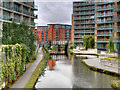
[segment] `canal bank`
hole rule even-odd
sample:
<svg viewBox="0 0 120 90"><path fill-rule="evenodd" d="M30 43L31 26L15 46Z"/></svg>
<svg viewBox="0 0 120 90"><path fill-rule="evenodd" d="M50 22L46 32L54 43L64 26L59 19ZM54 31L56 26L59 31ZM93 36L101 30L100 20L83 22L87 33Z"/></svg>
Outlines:
<svg viewBox="0 0 120 90"><path fill-rule="evenodd" d="M87 66L92 70L96 71L107 74L111 75L120 76L120 74L118 68L115 68L107 66L101 65L100 59L99 58L95 58L93 59L87 59L80 61L83 63Z"/></svg>
<svg viewBox="0 0 120 90"><path fill-rule="evenodd" d="M11 87L11 89L14 88L24 88L26 84L29 80L31 76L35 70L39 63L42 59L43 55L42 50L42 48L39 48L36 61L29 67L26 71L19 79L20 80L17 80L15 84Z"/></svg>
<svg viewBox="0 0 120 90"><path fill-rule="evenodd" d="M25 86L24 88L34 88L34 86L36 83L38 79L38 77L39 77L44 74L45 70L49 57L50 53L49 55L49 52L46 52L44 49L42 50L43 54L42 60L41 60L32 74L29 80Z"/></svg>

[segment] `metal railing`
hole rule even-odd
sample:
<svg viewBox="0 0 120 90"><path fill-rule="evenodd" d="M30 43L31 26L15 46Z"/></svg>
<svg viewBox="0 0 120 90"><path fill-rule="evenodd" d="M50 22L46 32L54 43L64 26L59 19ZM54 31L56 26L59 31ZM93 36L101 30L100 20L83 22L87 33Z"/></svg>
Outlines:
<svg viewBox="0 0 120 90"><path fill-rule="evenodd" d="M97 41L109 41L109 39L97 39Z"/></svg>
<svg viewBox="0 0 120 90"><path fill-rule="evenodd" d="M108 14L97 14L96 17L102 17L109 16L113 16L115 14L111 13L106 13Z"/></svg>
<svg viewBox="0 0 120 90"><path fill-rule="evenodd" d="M107 32L108 33L103 32L105 33L97 33L97 35L111 35L111 33Z"/></svg>

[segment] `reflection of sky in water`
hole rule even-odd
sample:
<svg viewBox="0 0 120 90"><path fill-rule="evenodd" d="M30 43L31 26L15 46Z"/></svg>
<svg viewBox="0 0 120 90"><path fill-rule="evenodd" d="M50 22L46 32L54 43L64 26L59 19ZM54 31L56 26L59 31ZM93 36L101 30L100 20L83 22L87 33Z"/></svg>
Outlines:
<svg viewBox="0 0 120 90"><path fill-rule="evenodd" d="M71 59L69 59L65 57L63 55L61 56L63 59L60 58L60 56L58 56L56 62L55 61L55 66L52 68L54 68L53 70L49 70L49 67L47 66L44 77L42 75L38 80L38 81L35 86L37 88L73 88L71 87L78 88L111 88L110 83L113 78L117 79L118 78L114 77L100 73L92 71L82 63L81 62L81 57L75 57L71 57ZM72 59L74 58L74 60ZM53 60L53 57L52 58Z"/></svg>

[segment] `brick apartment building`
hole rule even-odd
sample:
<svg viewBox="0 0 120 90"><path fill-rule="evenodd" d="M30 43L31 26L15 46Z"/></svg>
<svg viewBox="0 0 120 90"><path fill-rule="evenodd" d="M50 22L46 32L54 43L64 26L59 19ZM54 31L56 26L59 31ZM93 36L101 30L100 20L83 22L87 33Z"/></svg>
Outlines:
<svg viewBox="0 0 120 90"><path fill-rule="evenodd" d="M50 40L53 41L71 41L71 25L59 24L49 24L46 26L37 26L37 29L35 30L35 34L39 42L50 41Z"/></svg>
<svg viewBox="0 0 120 90"><path fill-rule="evenodd" d="M73 44L79 46L77 45L82 45L82 39L84 35L94 35L95 37L95 47L99 50L106 50L106 46L110 39L111 35L113 35L114 51L115 52L120 52L120 2L104 2L107 0L96 0L92 2L90 1L92 0L88 0L86 1L74 1L73 4L73 19L72 23L73 30L71 31L74 31Z"/></svg>

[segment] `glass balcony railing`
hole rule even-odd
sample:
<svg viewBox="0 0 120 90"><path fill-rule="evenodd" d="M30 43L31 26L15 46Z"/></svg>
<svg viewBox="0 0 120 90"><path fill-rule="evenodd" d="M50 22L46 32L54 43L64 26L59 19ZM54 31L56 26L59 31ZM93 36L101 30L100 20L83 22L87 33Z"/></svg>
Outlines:
<svg viewBox="0 0 120 90"><path fill-rule="evenodd" d="M38 6L34 5L32 5L33 8L38 10Z"/></svg>
<svg viewBox="0 0 120 90"><path fill-rule="evenodd" d="M20 23L20 19L18 18L14 18L13 20L18 23Z"/></svg>
<svg viewBox="0 0 120 90"><path fill-rule="evenodd" d="M13 7L9 5L4 5L0 4L0 8L1 7L11 10L24 14L33 16L37 18L37 15L33 14L32 14L29 12L24 10L20 10L20 8Z"/></svg>
<svg viewBox="0 0 120 90"><path fill-rule="evenodd" d="M103 32L105 33L97 33L97 37L98 35L103 36L111 36L111 33L107 32L108 33Z"/></svg>
<svg viewBox="0 0 120 90"><path fill-rule="evenodd" d="M83 12L81 13L74 13L74 15L83 15L90 14L94 14L96 12Z"/></svg>
<svg viewBox="0 0 120 90"><path fill-rule="evenodd" d="M12 21L13 19L9 16L5 16L5 14L2 18L3 20Z"/></svg>
<svg viewBox="0 0 120 90"><path fill-rule="evenodd" d="M95 10L97 11L101 11L106 10L110 10L114 8L114 6L108 6L106 7L100 7Z"/></svg>
<svg viewBox="0 0 120 90"><path fill-rule="evenodd" d="M102 17L109 16L113 16L115 14L111 13L106 13L108 14L97 14L96 17Z"/></svg>
<svg viewBox="0 0 120 90"><path fill-rule="evenodd" d="M93 19L95 18L87 17L80 17L76 18L75 16L74 20L86 19Z"/></svg>
<svg viewBox="0 0 120 90"><path fill-rule="evenodd" d="M89 26L87 27L74 27L74 29L84 29L93 28L94 30L95 26Z"/></svg>
<svg viewBox="0 0 120 90"><path fill-rule="evenodd" d="M74 3L73 6L82 6L91 5L95 5L95 3Z"/></svg>
<svg viewBox="0 0 120 90"><path fill-rule="evenodd" d="M74 22L74 25L85 24L94 24L96 22L94 21L85 21L83 22Z"/></svg>
<svg viewBox="0 0 120 90"><path fill-rule="evenodd" d="M97 39L97 41L102 42L100 41L104 42L102 41L108 42L110 40L108 39Z"/></svg>
<svg viewBox="0 0 120 90"><path fill-rule="evenodd" d="M91 10L96 8L94 7L89 7L85 8L75 8L72 10L76 11L85 10Z"/></svg>
<svg viewBox="0 0 120 90"><path fill-rule="evenodd" d="M22 13L25 14L30 15L30 12L29 12L25 10L23 10Z"/></svg>
<svg viewBox="0 0 120 90"><path fill-rule="evenodd" d="M111 26L101 26L103 27L99 26L95 29L99 30L108 29L113 29L115 27Z"/></svg>
<svg viewBox="0 0 120 90"><path fill-rule="evenodd" d="M114 21L111 19L107 19L109 20L103 20L95 22L99 24L100 23L112 23Z"/></svg>

